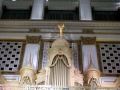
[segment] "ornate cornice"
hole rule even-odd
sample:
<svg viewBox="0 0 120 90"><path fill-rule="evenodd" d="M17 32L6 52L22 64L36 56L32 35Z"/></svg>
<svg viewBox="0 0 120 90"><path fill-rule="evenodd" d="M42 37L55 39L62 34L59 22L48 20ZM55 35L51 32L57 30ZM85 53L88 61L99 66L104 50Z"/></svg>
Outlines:
<svg viewBox="0 0 120 90"><path fill-rule="evenodd" d="M11 28L18 29L16 28L25 29L31 29L35 28L42 29L55 29L55 26L59 24L61 22L59 21L40 21L36 20L38 21L34 20L33 21L31 20L26 21L24 20L19 20L21 21L16 20L12 21L8 20L1 20L0 23L0 28ZM65 21L64 23L66 28L67 28L67 30L71 29L75 30L73 29L92 29L96 30L94 29L101 30L120 30L120 23L118 22L105 22L101 21L103 22L91 21ZM63 24L63 21L61 21L62 22Z"/></svg>
<svg viewBox="0 0 120 90"><path fill-rule="evenodd" d="M34 43L32 44L38 43L39 45L41 38L40 36L26 36L26 42L29 43Z"/></svg>
<svg viewBox="0 0 120 90"><path fill-rule="evenodd" d="M81 37L81 43L85 45L96 44L96 37Z"/></svg>
<svg viewBox="0 0 120 90"><path fill-rule="evenodd" d="M109 35L120 35L120 23L118 22L105 22L89 21L63 21L65 22L61 21L40 21L30 20L24 21L26 20L22 21L24 20L17 21L19 20L12 21L8 20L0 20L0 33L17 33L21 34L20 33L28 34L30 33L39 35L38 34L38 33L43 35L44 34L54 34L53 37L54 35L59 33L57 27L58 24L63 23L64 23L65 27L64 34L75 34L73 35L82 34L88 34L92 35L90 34L96 35L94 34Z"/></svg>

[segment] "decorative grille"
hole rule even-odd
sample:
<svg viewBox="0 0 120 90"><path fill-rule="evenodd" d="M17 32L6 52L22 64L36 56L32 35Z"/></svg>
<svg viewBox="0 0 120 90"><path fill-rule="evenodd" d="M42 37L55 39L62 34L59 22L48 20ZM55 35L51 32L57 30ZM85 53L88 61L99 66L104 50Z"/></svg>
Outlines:
<svg viewBox="0 0 120 90"><path fill-rule="evenodd" d="M101 61L100 59L101 65L103 67L101 67L104 74L120 74L120 44L105 43L100 43L99 45L100 49L99 47L100 51L100 55Z"/></svg>
<svg viewBox="0 0 120 90"><path fill-rule="evenodd" d="M6 72L14 72L18 71L20 63L20 57L22 50L23 42L19 42L5 41L0 41L0 70Z"/></svg>

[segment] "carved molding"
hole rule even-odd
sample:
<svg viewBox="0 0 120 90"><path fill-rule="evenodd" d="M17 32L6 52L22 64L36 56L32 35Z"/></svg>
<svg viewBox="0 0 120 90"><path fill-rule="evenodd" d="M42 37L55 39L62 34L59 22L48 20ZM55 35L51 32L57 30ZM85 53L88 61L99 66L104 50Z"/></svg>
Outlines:
<svg viewBox="0 0 120 90"><path fill-rule="evenodd" d="M96 44L96 37L81 37L81 43L85 45Z"/></svg>
<svg viewBox="0 0 120 90"><path fill-rule="evenodd" d="M1 71L0 74L0 84L4 84L8 82L7 81L4 77L4 76L1 75Z"/></svg>
<svg viewBox="0 0 120 90"><path fill-rule="evenodd" d="M55 26L59 23L61 22L55 21L40 21L36 20L38 21L34 20L33 21L31 20L25 20L21 21L15 20L14 21L10 20L6 21L8 20L1 20L0 23L0 28L14 28L29 29L34 28L47 29L45 28L51 29L55 29ZM115 23L111 22L106 22L104 21L100 22L96 21L98 22L94 21L65 21L64 23L66 27L68 30L71 29L80 29L78 30L83 29L92 29L96 30L94 29L103 30L103 29L106 30L104 29L108 30L112 29L113 30L119 30L120 28L120 23L118 22L113 22Z"/></svg>
<svg viewBox="0 0 120 90"><path fill-rule="evenodd" d="M99 80L100 76L100 71L96 69L92 69L92 68L88 70L87 75L87 84L89 85L93 83L94 81L98 87L99 86L100 86Z"/></svg>
<svg viewBox="0 0 120 90"><path fill-rule="evenodd" d="M46 76L47 72L47 70L45 69L41 69L37 75L36 76L36 84L39 85L45 85L46 81L47 74Z"/></svg>
<svg viewBox="0 0 120 90"><path fill-rule="evenodd" d="M91 78L88 84L89 86L90 84L91 88L94 88L100 86L98 80L95 78Z"/></svg>
<svg viewBox="0 0 120 90"><path fill-rule="evenodd" d="M70 72L70 81L72 86L79 86L83 86L83 81L84 83L83 78L83 74L81 74L81 73L77 68L73 67L71 67ZM76 85L76 84L77 84L78 85Z"/></svg>
<svg viewBox="0 0 120 90"><path fill-rule="evenodd" d="M34 21L30 20L24 20L20 21L16 20L12 21L13 20L1 20L0 23L0 33L26 33L24 34L29 33L35 33L35 34L39 33L43 34L50 33L54 34L58 33L58 29L57 31L56 26L57 25L62 22L54 21L46 21L42 20L44 21L32 20ZM118 22L109 22L101 21L103 22L89 21L64 21L65 27L66 28L64 33L67 34L71 34L71 33L76 35L77 34L104 34L108 35L107 34L119 35L120 34L119 29L120 31L120 23ZM113 30L112 32L110 31L109 33L109 30ZM98 32L95 31L99 30L98 31ZM78 30L77 32L75 31ZM83 30L82 32L80 31Z"/></svg>
<svg viewBox="0 0 120 90"><path fill-rule="evenodd" d="M116 81L116 86L119 87L120 87L120 76L119 76Z"/></svg>
<svg viewBox="0 0 120 90"><path fill-rule="evenodd" d="M35 80L36 76L35 78L35 73L32 67L23 67L22 69L21 67L20 73L21 79L20 80L20 84L27 84L25 85L29 84L27 85L35 84Z"/></svg>
<svg viewBox="0 0 120 90"><path fill-rule="evenodd" d="M54 58L57 54L60 55L65 55L66 56L68 60L69 65L70 67L72 63L71 62L72 57L71 56L71 49L67 47L53 47L55 48L50 48L48 53L49 55L48 54L49 60L47 66L50 66L51 65Z"/></svg>
<svg viewBox="0 0 120 90"><path fill-rule="evenodd" d="M28 43L39 44L41 40L41 36L26 36L26 42Z"/></svg>

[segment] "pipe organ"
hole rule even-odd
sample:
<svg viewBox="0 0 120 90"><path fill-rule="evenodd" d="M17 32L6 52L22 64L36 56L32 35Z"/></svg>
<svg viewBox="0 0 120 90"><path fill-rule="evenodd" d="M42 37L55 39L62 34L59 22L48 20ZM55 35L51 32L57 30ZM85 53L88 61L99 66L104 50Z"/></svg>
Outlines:
<svg viewBox="0 0 120 90"><path fill-rule="evenodd" d="M81 37L81 41L77 42L68 42L63 36L63 30L64 26L59 26L60 32L60 38L59 38L52 42L53 41L42 41L41 37L37 36L27 36L26 41L20 41L20 43L16 41L12 42L4 41L0 41L0 52L2 56L0 56L0 60L1 70L9 70L10 71L11 66L14 65L14 67L11 72L14 72L14 70L18 70L19 64L18 62L21 62L21 52L23 55L23 49L25 49L24 52L24 57L22 57L23 61L21 66L19 75L16 77L20 78L18 79L14 82L13 83L14 79L13 76L3 76L5 75L0 74L0 79L1 77L0 83L3 84L7 84L7 86L12 86L15 82L17 86L22 85L36 85L44 87L44 86L55 87L65 87L65 88L69 87L73 87L77 86L82 87L85 85L93 87L98 87L111 85L111 87L119 87L120 85L119 84L120 78L113 77L113 78L109 77L101 76L101 70L102 68L102 73L111 75L114 74L119 75L120 71L120 62L119 58L120 54L119 49L120 51L120 44L117 42L116 44L114 41L113 45L110 41L109 43L105 42L96 42L96 37ZM12 80L10 82L7 77L11 78L12 77ZM78 57L79 53L77 52L80 52L81 58ZM110 82L106 84L105 80ZM40 58L40 50L42 54ZM100 68L99 62L101 62L101 66ZM18 54L19 58L15 57ZM26 45L25 47L23 46ZM81 47L81 52L80 50ZM8 52L9 54L6 53ZM12 63L7 63L10 62Z"/></svg>
<svg viewBox="0 0 120 90"><path fill-rule="evenodd" d="M69 65L67 61L67 58L63 55L56 55L53 60L52 65L50 67L50 85L61 86L68 86L68 83L69 81L68 82L69 78L68 80L69 74L69 66L68 68Z"/></svg>

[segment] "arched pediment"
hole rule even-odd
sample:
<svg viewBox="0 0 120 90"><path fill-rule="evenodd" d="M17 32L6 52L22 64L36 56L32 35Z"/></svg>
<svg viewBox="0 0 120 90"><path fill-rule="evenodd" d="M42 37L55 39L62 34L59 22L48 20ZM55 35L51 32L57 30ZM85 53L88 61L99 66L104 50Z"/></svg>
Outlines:
<svg viewBox="0 0 120 90"><path fill-rule="evenodd" d="M55 40L52 45L52 48L57 47L69 47L69 45L68 41L63 38L58 38L60 39Z"/></svg>
<svg viewBox="0 0 120 90"><path fill-rule="evenodd" d="M56 55L53 60L52 64L49 66L51 67L55 66L57 64L58 60L61 60L67 68L68 67L70 66L67 59L65 55Z"/></svg>
<svg viewBox="0 0 120 90"><path fill-rule="evenodd" d="M56 55L64 55L67 59L69 66L70 68L71 64L71 61L72 57L71 56L71 52L70 48L61 46L62 47L58 47L50 48L48 52L49 54L48 66L51 66L54 59Z"/></svg>

